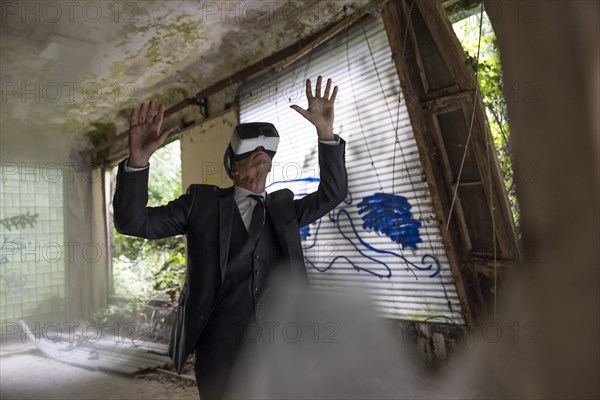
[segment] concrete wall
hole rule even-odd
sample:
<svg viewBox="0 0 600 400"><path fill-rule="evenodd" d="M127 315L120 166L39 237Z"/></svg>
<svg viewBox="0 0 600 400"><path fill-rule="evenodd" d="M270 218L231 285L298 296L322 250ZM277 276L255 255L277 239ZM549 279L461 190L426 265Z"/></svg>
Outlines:
<svg viewBox="0 0 600 400"><path fill-rule="evenodd" d="M180 142L181 146L182 176L182 184L184 193L190 184L197 183L213 184L222 187L228 187L233 184L224 170L223 161L224 153L234 128L238 123L239 118L237 109L230 109L186 130L182 135Z"/></svg>

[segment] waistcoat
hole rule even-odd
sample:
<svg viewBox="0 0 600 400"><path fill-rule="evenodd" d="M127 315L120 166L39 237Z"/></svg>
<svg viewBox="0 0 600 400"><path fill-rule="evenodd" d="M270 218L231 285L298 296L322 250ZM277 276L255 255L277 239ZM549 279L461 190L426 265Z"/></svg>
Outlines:
<svg viewBox="0 0 600 400"><path fill-rule="evenodd" d="M259 324L263 318L261 314L262 300L268 290L267 286L269 274L276 268L285 268L284 258L271 221L267 212L261 235L256 247L252 241L249 234L244 225L238 207L234 206L229 252L225 277L213 311L199 340L198 345L205 351L219 351L214 347L215 341L228 341L230 347L235 345L243 337L246 326L255 322Z"/></svg>

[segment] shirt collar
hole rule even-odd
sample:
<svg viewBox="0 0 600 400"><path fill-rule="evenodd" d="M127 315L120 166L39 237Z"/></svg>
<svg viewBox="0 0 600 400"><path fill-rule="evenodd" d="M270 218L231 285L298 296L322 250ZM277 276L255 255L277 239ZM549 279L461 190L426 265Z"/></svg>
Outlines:
<svg viewBox="0 0 600 400"><path fill-rule="evenodd" d="M266 190L261 193L255 193L244 188L238 186L234 186L234 198L236 202L238 202L247 196L251 194L256 194L262 196L264 201L266 197Z"/></svg>

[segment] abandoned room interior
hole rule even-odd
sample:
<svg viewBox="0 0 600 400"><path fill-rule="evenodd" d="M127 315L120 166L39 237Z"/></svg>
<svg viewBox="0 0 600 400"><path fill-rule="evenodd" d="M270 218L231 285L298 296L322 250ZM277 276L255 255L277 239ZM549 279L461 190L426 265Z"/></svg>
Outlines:
<svg viewBox="0 0 600 400"><path fill-rule="evenodd" d="M600 398L599 158L600 68L598 2L583 0L281 0L65 1L9 0L0 2L0 399L351 399ZM245 327L239 338L222 326Z"/></svg>

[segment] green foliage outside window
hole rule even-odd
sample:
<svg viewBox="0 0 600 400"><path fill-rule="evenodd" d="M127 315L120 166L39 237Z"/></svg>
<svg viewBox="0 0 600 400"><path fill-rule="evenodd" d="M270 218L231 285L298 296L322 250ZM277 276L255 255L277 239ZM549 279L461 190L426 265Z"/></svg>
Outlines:
<svg viewBox="0 0 600 400"><path fill-rule="evenodd" d="M182 285L185 278L186 265L185 256L185 244L183 236L178 236L155 240L150 240L122 235L116 232L113 225L113 243L115 247L113 262L113 285L115 294L119 294L143 301L153 298L158 298L173 301ZM150 160L150 172L148 194L148 206L161 206L182 195L181 175L180 146L179 141L175 141L157 151Z"/></svg>

